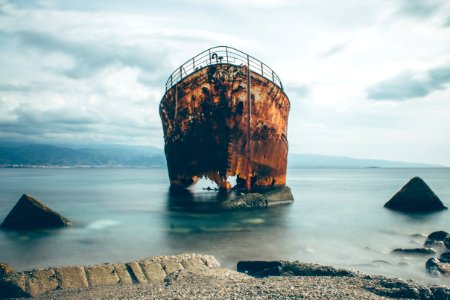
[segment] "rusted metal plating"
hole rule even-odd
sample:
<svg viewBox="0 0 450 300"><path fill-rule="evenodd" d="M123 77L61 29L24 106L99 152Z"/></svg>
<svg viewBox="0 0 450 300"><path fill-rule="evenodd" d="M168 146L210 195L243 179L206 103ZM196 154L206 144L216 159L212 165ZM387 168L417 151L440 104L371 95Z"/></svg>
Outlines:
<svg viewBox="0 0 450 300"><path fill-rule="evenodd" d="M202 177L206 177L217 183L220 188L227 189L232 188L226 178L237 175L237 188L245 189L248 178L251 189L284 186L286 181L287 156L288 152L287 129L288 115L290 107L289 99L279 86L268 79L252 71L248 72L248 66L239 66L223 63L203 67L179 81L166 92L160 103L160 114L163 126L165 142L165 151L168 167L170 182L173 187L187 187ZM250 74L250 101L248 101L248 73ZM248 138L248 129L250 129L250 142Z"/></svg>

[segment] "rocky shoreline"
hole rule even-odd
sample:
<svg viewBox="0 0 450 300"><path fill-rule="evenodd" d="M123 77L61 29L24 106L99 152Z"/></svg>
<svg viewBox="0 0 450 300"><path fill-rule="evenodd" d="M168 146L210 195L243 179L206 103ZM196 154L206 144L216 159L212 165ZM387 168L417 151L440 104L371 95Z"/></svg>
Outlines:
<svg viewBox="0 0 450 300"><path fill-rule="evenodd" d="M450 290L447 286L426 285L410 280L380 276L367 275L359 272L297 261L275 261L267 262L255 261L239 262L236 271L221 268L219 263L213 256L197 254L180 254L182 255L152 257L129 263L104 264L87 266L76 266L44 269L21 272L15 272L4 264L0 273L0 297L9 298L34 297L38 299L212 299L363 299L405 298L410 299L450 299Z"/></svg>

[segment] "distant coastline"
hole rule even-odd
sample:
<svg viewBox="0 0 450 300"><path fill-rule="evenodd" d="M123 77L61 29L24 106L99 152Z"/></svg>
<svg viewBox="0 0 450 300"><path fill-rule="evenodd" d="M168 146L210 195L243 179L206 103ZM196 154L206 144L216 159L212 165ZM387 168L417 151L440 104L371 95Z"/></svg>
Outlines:
<svg viewBox="0 0 450 300"><path fill-rule="evenodd" d="M14 164L10 165L0 165L0 169L166 169L166 166L147 166L125 165L17 165ZM319 166L289 167L288 165L288 170L291 169L420 169L450 169L450 167L442 166L418 167L380 167L376 166L368 167L347 167L343 166L339 167L331 166Z"/></svg>
<svg viewBox="0 0 450 300"><path fill-rule="evenodd" d="M163 149L149 146L93 145L76 146L58 145L34 144L27 144L0 142L0 168L141 168L166 168L166 161ZM288 159L288 169L317 168L347 169L386 168L450 168L447 166L443 166L430 164L354 158L346 157L311 154L290 153Z"/></svg>

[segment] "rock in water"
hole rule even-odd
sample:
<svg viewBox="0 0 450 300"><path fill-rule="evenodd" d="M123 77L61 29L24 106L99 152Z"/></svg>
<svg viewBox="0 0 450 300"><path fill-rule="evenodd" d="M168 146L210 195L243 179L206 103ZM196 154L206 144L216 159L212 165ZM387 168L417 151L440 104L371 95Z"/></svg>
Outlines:
<svg viewBox="0 0 450 300"><path fill-rule="evenodd" d="M226 200L219 205L219 209L226 210L246 209L251 208L264 208L277 205L286 204L292 203L294 199L290 189L288 186L286 186L259 193L252 193L242 194L231 199Z"/></svg>
<svg viewBox="0 0 450 300"><path fill-rule="evenodd" d="M269 206L293 202L294 200L291 190L288 186L278 188L274 190L267 192L263 194L266 198Z"/></svg>
<svg viewBox="0 0 450 300"><path fill-rule="evenodd" d="M8 265L4 263L0 262L0 278L5 276L6 275L14 272L14 270Z"/></svg>
<svg viewBox="0 0 450 300"><path fill-rule="evenodd" d="M418 177L414 177L398 192L383 206L385 207L394 210L406 212L429 212L447 209L440 200L430 188L422 179Z"/></svg>
<svg viewBox="0 0 450 300"><path fill-rule="evenodd" d="M445 231L435 231L437 232L432 232L427 238L428 240L443 241L449 236L449 235L450 234Z"/></svg>
<svg viewBox="0 0 450 300"><path fill-rule="evenodd" d="M446 276L450 275L450 264L445 263L436 258L430 258L426 263L426 268L430 274L435 275L446 275Z"/></svg>
<svg viewBox="0 0 450 300"><path fill-rule="evenodd" d="M25 193L19 200L4 220L1 226L5 228L25 230L29 229L48 228L62 227L70 225L70 221L62 216L33 197Z"/></svg>
<svg viewBox="0 0 450 300"><path fill-rule="evenodd" d="M436 251L434 249L430 248L397 248L393 250L392 253L398 254L415 255L431 255L436 253Z"/></svg>
<svg viewBox="0 0 450 300"><path fill-rule="evenodd" d="M439 259L441 260L439 261L446 263L450 263L450 252L444 252L446 253L442 253Z"/></svg>
<svg viewBox="0 0 450 300"><path fill-rule="evenodd" d="M444 231L437 231L428 235L427 239L424 244L425 247L442 248L446 247L445 246L444 243L445 239L449 237L450 236L449 233L448 233Z"/></svg>

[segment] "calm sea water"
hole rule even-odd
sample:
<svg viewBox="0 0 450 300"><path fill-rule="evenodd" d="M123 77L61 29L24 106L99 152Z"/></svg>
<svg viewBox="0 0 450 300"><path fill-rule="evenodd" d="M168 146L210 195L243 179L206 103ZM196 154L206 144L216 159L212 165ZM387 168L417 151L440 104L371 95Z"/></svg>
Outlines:
<svg viewBox="0 0 450 300"><path fill-rule="evenodd" d="M412 235L430 233L437 230L450 231L450 211L421 215L410 215L393 212L383 208L384 203L413 176L421 176L445 203L450 207L450 169L301 169L288 171L288 183L295 197L294 204L267 209L224 213L200 212L180 206L178 201L201 202L216 195L198 187L191 193L176 195L169 193L166 169L0 169L0 219L4 218L23 193L30 193L74 222L73 228L27 232L0 231L0 261L6 262L18 270L40 267L122 261L129 261L149 256L195 252L213 254L225 267L234 268L238 260L273 259L292 259L350 268L369 273L375 273L450 285L449 279L430 277L425 270L426 257L412 257L391 254L392 249L399 247L420 247L425 239Z"/></svg>

